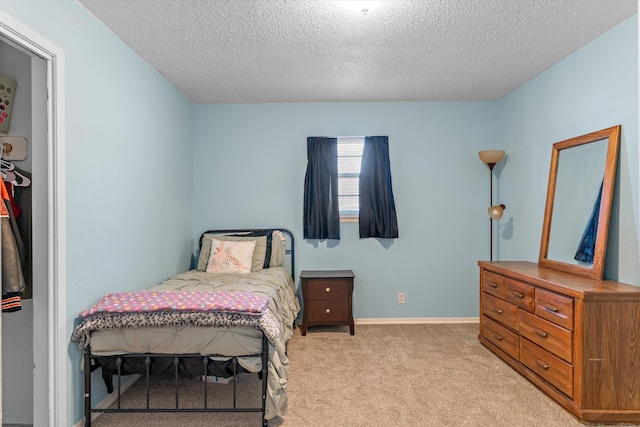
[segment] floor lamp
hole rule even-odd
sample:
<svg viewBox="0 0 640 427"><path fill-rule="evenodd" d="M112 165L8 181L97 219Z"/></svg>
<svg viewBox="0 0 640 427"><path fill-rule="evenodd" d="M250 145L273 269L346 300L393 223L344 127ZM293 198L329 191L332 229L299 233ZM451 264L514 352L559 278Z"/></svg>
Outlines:
<svg viewBox="0 0 640 427"><path fill-rule="evenodd" d="M490 169L490 206L487 210L490 218L490 260L493 260L493 220L499 220L502 216L506 207L504 204L497 205L493 205L493 184L492 182L494 166L502 160L506 152L502 150L485 150L478 153L480 158Z"/></svg>

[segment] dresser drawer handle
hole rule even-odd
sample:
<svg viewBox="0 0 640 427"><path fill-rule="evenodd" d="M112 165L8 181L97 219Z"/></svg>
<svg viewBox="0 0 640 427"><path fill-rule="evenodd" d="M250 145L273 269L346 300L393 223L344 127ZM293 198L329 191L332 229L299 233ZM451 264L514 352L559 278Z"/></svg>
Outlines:
<svg viewBox="0 0 640 427"><path fill-rule="evenodd" d="M543 338L547 338L548 336L548 334L546 332L538 330L534 330L534 333L539 336Z"/></svg>
<svg viewBox="0 0 640 427"><path fill-rule="evenodd" d="M550 366L551 365L549 365L537 358L536 357L535 361L538 366L546 370L548 370Z"/></svg>
<svg viewBox="0 0 640 427"><path fill-rule="evenodd" d="M502 341L504 338L503 337L499 335L494 333L495 334L493 334L496 339L500 341Z"/></svg>
<svg viewBox="0 0 640 427"><path fill-rule="evenodd" d="M330 308L328 308L325 310L326 314L330 314L331 311Z"/></svg>
<svg viewBox="0 0 640 427"><path fill-rule="evenodd" d="M522 299L524 298L524 295L521 293L515 292L514 291L512 295L517 298Z"/></svg>
<svg viewBox="0 0 640 427"><path fill-rule="evenodd" d="M495 288L496 288L499 286L495 283L490 282L488 283L490 287Z"/></svg>
<svg viewBox="0 0 640 427"><path fill-rule="evenodd" d="M494 308L494 312L498 314L503 314L503 310L498 308Z"/></svg>
<svg viewBox="0 0 640 427"><path fill-rule="evenodd" d="M326 293L328 293L332 290L331 289L330 287L326 287L325 290Z"/></svg>
<svg viewBox="0 0 640 427"><path fill-rule="evenodd" d="M544 305L545 309L554 313L558 313L559 312L559 308L555 306L551 305Z"/></svg>

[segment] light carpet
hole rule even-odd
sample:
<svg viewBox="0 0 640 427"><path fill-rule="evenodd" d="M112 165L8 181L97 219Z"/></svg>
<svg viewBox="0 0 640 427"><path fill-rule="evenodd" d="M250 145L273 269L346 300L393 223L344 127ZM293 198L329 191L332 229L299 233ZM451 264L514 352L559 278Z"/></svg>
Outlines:
<svg viewBox="0 0 640 427"><path fill-rule="evenodd" d="M478 324L405 324L401 325L356 325L355 336L350 336L346 327L311 327L303 338L297 328L288 348L291 370L288 386L289 401L287 409L279 416L269 422L270 427L312 427L411 426L569 427L582 425L571 415L481 345L477 340ZM220 426L229 427L260 426L260 414L107 414L99 417L93 425L97 427L133 426L180 427ZM242 397L241 404L259 405L259 383L256 374L242 377L238 385ZM181 403L201 395L202 383L195 380L182 380ZM143 402L144 381L140 380L125 393L123 402ZM230 386L215 384L214 394L229 394ZM153 388L170 387L170 384L156 384Z"/></svg>

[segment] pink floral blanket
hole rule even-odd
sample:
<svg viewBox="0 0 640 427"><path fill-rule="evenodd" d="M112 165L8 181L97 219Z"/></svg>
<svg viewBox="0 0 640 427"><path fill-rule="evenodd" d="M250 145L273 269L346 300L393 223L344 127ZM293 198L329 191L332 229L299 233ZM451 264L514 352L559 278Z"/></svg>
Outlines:
<svg viewBox="0 0 640 427"><path fill-rule="evenodd" d="M89 309L82 312L80 316L85 318L98 313L124 313L170 311L212 311L250 315L260 315L267 306L269 302L267 298L248 292L227 292L223 291L209 292L169 292L140 291L136 292L126 292L107 294L96 304Z"/></svg>
<svg viewBox="0 0 640 427"><path fill-rule="evenodd" d="M219 327L224 326L249 326L261 329L271 342L275 342L280 336L280 328L277 319L268 307L269 299L249 292L227 292L223 291L207 292L169 292L140 291L109 294L105 295L97 304L81 313L82 322L75 327L72 338L82 349L89 344L92 331L106 329L177 326Z"/></svg>

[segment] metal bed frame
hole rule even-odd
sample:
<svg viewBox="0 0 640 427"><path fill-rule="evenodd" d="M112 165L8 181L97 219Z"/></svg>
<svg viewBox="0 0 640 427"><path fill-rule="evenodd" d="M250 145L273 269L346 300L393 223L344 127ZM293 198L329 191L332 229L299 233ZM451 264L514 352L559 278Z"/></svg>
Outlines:
<svg viewBox="0 0 640 427"><path fill-rule="evenodd" d="M208 390L210 386L208 381L203 381L203 405L199 408L179 408L179 369L180 359L201 359L203 367L203 377L209 375L208 370L209 358L216 355L203 356L199 354L144 354L146 370L145 376L146 386L146 404L144 408L122 408L121 401L121 395L122 375L121 368L125 358L140 357L140 354L133 354L121 355L116 358L117 372L117 399L114 407L100 409L91 407L91 364L92 358L89 346L84 351L85 363L85 371L84 382L85 392L84 396L85 426L91 427L91 413L160 413L229 412L250 413L259 411L262 415L262 425L266 427L268 423L265 417L268 369L268 340L263 333L262 340L262 353L246 356L261 356L262 368L260 372L262 394L260 407L237 407L237 357L231 358L233 366L233 380L231 381L233 390L233 403L231 408L214 408L208 407ZM175 406L171 408L150 408L150 388L151 366L155 357L173 357L175 393Z"/></svg>
<svg viewBox="0 0 640 427"><path fill-rule="evenodd" d="M263 332L261 353L237 356L230 358L233 368L233 377L232 384L233 394L232 398L233 402L231 407L208 407L208 394L209 384L205 377L211 374L209 370L210 357L220 356L215 354L206 355L196 354L128 354L112 357L115 361L117 368L116 372L117 396L115 407L103 408L91 408L92 379L91 370L94 359L89 344L84 351L84 403L85 427L91 427L93 413L219 413L223 412L248 413L261 413L262 427L268 426L268 422L265 417L268 376L268 361L269 343ZM249 356L261 356L262 368L258 374L261 380L261 407L237 407L237 379L238 357L246 357ZM144 357L146 389L146 404L144 408L122 408L121 401L122 394L121 389L123 375L129 375L121 371L126 358L139 358ZM151 368L156 358L172 358L175 395L175 405L171 408L150 408L150 386ZM204 377L202 393L203 401L202 407L196 408L179 408L179 367L182 359L201 359ZM291 278L295 277L294 258L294 238L292 232L283 228L275 228L273 229L250 229L208 230L201 234L199 245L200 248L204 234L259 233L277 229L286 235L288 242L285 254L289 256Z"/></svg>

